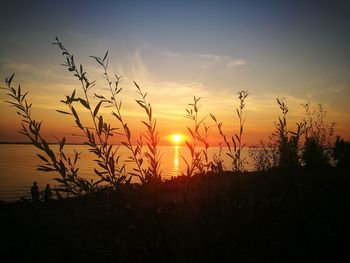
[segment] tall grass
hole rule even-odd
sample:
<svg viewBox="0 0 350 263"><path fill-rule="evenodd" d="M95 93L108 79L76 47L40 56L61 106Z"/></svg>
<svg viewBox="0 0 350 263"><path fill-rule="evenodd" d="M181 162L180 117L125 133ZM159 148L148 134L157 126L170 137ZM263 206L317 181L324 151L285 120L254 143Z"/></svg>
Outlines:
<svg viewBox="0 0 350 263"><path fill-rule="evenodd" d="M287 118L288 108L286 104L277 98L277 102L282 112L282 117L279 116L278 122L276 126L276 132L278 137L277 144L278 142L279 160L279 167L295 167L299 165L299 161L298 150L299 140L302 133L303 123L297 123L297 131L292 131L288 130L287 125Z"/></svg>
<svg viewBox="0 0 350 263"><path fill-rule="evenodd" d="M239 172L243 172L244 168L245 158L241 158L241 153L246 144L243 141L243 135L245 120L243 113L243 110L246 104L245 101L249 94L248 91L243 90L238 92L238 98L240 103L238 108L236 108L236 111L239 122L239 131L231 136L231 142L227 138L222 129L223 122L218 122L214 114L209 114L215 123L218 129L219 133L227 147L228 151L227 155L231 158L233 167L233 171Z"/></svg>
<svg viewBox="0 0 350 263"><path fill-rule="evenodd" d="M124 119L122 113L122 99L116 96L123 90L119 86L121 78L115 74L115 84L113 88L111 78L108 72L108 51L103 58L91 55L102 68L102 75L106 81L110 91L111 99L106 99L104 96L95 94L95 96L115 109L112 114L121 125L125 140L121 142L126 148L130 150L131 156L129 156L129 161L137 165L130 173L129 171L129 175L138 177L142 183L143 183L153 180L161 180L159 151L158 149L159 137L159 133L156 129L156 122L153 117L151 105L146 100L147 93L143 93L139 85L135 82L136 91L140 98L135 100L140 107L144 110L147 116L147 121L142 121L146 128L146 132L137 140L136 145L133 144L131 131L127 123ZM147 147L147 151L143 154L143 138L146 139ZM145 156L148 161L149 166L146 168L143 167L144 161L143 156Z"/></svg>
<svg viewBox="0 0 350 263"><path fill-rule="evenodd" d="M53 44L58 46L61 51L66 61L63 65L79 80L84 97L75 97L76 91L74 90L71 96L67 96L66 100L62 102L68 106L70 112L58 111L61 113L71 115L74 117L75 122L80 130L85 136L86 140L84 143L89 146L89 151L96 155L97 159L95 160L99 167L98 169L94 169L95 174L101 179L98 182L105 182L114 187L118 187L118 184L122 183L126 178L124 164L120 167L119 163L118 148L114 150L109 140L115 134L116 128L112 128L111 124L105 122L103 115L99 113L100 108L106 101L105 99L101 98L95 106L91 104L91 91L95 84L95 81L89 81L82 65L77 66L73 56L63 45L57 37L56 40ZM83 124L74 106L77 102L89 111L93 126L92 128L87 124ZM116 84L116 87L113 93L117 94L121 91ZM107 53L101 61L104 62L107 58ZM104 75L107 80L109 75ZM110 81L108 85L112 85Z"/></svg>
<svg viewBox="0 0 350 263"><path fill-rule="evenodd" d="M11 86L14 75L5 80L6 89L11 100L7 102L18 109L18 113L22 118L22 128L21 133L28 137L34 145L46 154L37 156L43 161L45 165L39 165L38 169L46 172L57 171L61 177L54 179L65 188L57 188L58 195L61 196L60 192L75 196L94 191L100 186L117 188L123 183L130 183L132 176L138 177L142 183L157 181L161 181L160 159L158 147L159 139L159 134L156 128L156 122L153 117L151 105L146 100L147 94L142 92L138 84L134 82L140 99L136 100L137 104L144 110L147 116L147 121L142 121L146 128L146 132L142 134L136 144L134 145L129 127L122 114L122 99L120 95L122 90L119 86L121 78L116 75L113 83L108 72L108 51L103 57L91 56L103 69L102 75L106 82L110 91L110 98L91 92L96 82L89 80L82 64L77 64L73 56L57 38L53 44L57 45L65 58L64 66L78 79L84 96L80 98L75 90L62 101L68 110L56 110L62 114L72 116L77 127L85 138L84 143L89 147L89 151L95 154L98 168L93 169L99 179L95 182L86 180L78 175L79 168L76 167L79 155L76 151L73 159L64 152L65 138L59 140L59 152L55 154L41 134L41 123L32 119L30 110L32 105L26 100L26 93L22 95L20 85L17 90ZM125 163L121 163L121 156L118 152L119 147L113 147L110 139L114 136L124 136L122 143L131 153L128 160L137 165L131 171L127 171ZM113 107L114 109L111 113L117 120L122 128L114 127L105 121L104 117L100 112L101 107ZM84 123L80 117L77 108L77 104L82 105L89 112L91 123ZM146 141L147 149L143 152L143 137ZM148 166L144 165L144 156L148 162ZM96 104L91 103L93 98L97 99Z"/></svg>
<svg viewBox="0 0 350 263"><path fill-rule="evenodd" d="M103 57L95 56L90 57L101 67L102 76L110 93L107 97L94 91L95 81L90 80L84 68L64 46L57 37L53 44L58 47L65 59L63 66L78 80L83 96L79 96L75 89L61 101L67 109L57 109L59 113L70 116L84 138L84 143L95 156L97 168L93 169L99 180L89 181L79 175L78 161L81 155L77 152L71 157L65 152L64 147L66 142L65 138L57 139L60 149L55 153L42 134L41 129L42 122L36 121L31 114L32 105L27 99L27 93L23 93L21 87L14 88L12 83L14 75L5 79L5 89L9 98L6 102L17 109L17 114L21 117L22 127L20 133L28 137L32 144L42 152L38 156L43 162L37 169L47 172L56 172L60 176L54 179L62 186L55 189L59 197L63 193L69 196L77 196L96 191L101 187L110 187L117 190L124 183L130 183L133 177L137 177L141 183L153 183L162 181L161 160L159 149L160 136L151 105L148 101L147 95L135 81L137 97L134 102L145 112L146 119L141 121L146 130L139 133L139 139L134 141L135 134L130 130L127 120L123 117L121 77L115 74L111 75L108 68L109 62L108 51ZM318 111L312 111L309 103L302 105L305 109L305 117L303 122L298 123L295 131L290 131L287 124L288 106L281 100L277 99L277 103L281 111L282 115L278 117L275 130L266 142L261 141L256 149L249 151L257 170L266 170L276 167L292 168L303 164L309 166L318 166L322 164L329 164L329 158L331 154L338 165L344 165L348 149L348 144L339 138L333 143L334 123L328 124L325 120L326 112L323 107L319 106ZM225 170L222 154L226 152L232 162L232 170L241 173L245 171L246 159L242 157L242 151L246 146L244 139L245 116L244 111L249 92L242 90L237 93L239 105L235 110L238 121L238 131L227 137L223 130L223 123L218 121L214 114L210 114L222 140L218 153L210 157L208 151L210 146L209 139L212 126L208 126L199 115L201 97L193 97L193 101L186 109L186 117L191 120L191 126L187 127L190 137L185 142L190 154L190 159L182 157L186 165L186 172L182 174L190 177L197 174L204 174L210 171L219 173ZM126 161L121 161L122 157L119 153L119 147L115 147L111 142L112 137L117 137L130 153ZM102 107L111 109L111 114L116 120L116 126L107 122L105 117L101 112ZM79 105L89 112L90 121L82 120L78 111ZM132 162L133 167L130 171L126 167L126 162ZM304 147L300 147L300 141L304 134ZM334 150L325 151L325 148L330 148L336 145Z"/></svg>
<svg viewBox="0 0 350 263"><path fill-rule="evenodd" d="M83 178L78 175L79 168L77 168L77 164L79 157L79 153L75 151L74 158L68 157L64 150L65 142L66 142L65 138L58 140L59 150L56 154L42 134L41 129L43 123L33 119L31 112L32 104L27 99L27 92L23 93L22 92L20 85L18 85L17 89L12 86L12 82L14 77L14 73L11 77L5 79L6 87L4 89L8 92L7 94L11 100L5 102L16 108L18 114L21 118L21 122L22 128L19 132L29 138L33 145L43 153L37 155L44 163L38 166L38 170L46 172L57 172L61 176L54 179L63 186L54 189L59 198L63 192L68 196L72 195L77 196L94 191L97 183L91 182ZM73 92L72 96L67 96L67 101L70 102L76 99ZM71 106L72 111L75 112L73 106Z"/></svg>
<svg viewBox="0 0 350 263"><path fill-rule="evenodd" d="M198 149L201 136L200 133L200 129L204 119L199 120L198 115L199 109L200 107L198 103L201 99L194 96L193 99L193 103L188 104L189 108L186 108L186 118L190 119L193 123L193 127L186 127L190 135L191 141L186 140L185 143L188 148L190 152L190 158L189 162L183 155L182 158L186 165L186 176L192 176L196 173L203 172L203 167L201 161L203 152Z"/></svg>

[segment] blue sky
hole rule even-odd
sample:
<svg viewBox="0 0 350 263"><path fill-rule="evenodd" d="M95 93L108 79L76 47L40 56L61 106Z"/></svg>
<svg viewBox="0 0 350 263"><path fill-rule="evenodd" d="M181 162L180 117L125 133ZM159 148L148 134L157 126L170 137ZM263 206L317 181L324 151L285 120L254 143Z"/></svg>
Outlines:
<svg viewBox="0 0 350 263"><path fill-rule="evenodd" d="M349 136L350 122L350 107L348 102L350 93L350 15L350 1L102 1L34 1L2 1L2 13L0 17L0 75L2 79L13 72L17 74L17 80L30 89L38 109L38 116L57 102L70 90L77 84L61 66L62 60L57 49L51 45L56 35L86 68L91 77L98 79L98 69L88 55L103 55L108 49L111 57L111 70L124 77L124 84L127 88L125 96L131 98L126 107L131 119L138 114L134 114L132 80L136 80L148 91L158 113L158 119L165 124L169 116L175 120L182 118L186 104L191 101L193 95L202 96L207 112L214 112L226 121L231 117L235 101L235 93L241 89L248 89L250 93L247 110L250 118L249 126L253 134L270 130L278 111L274 98L285 98L291 109L291 117L297 119L302 117L301 103L309 101L326 105L330 117L337 122L341 133ZM3 119L3 126L13 130L10 119ZM9 110L2 102L0 108L1 113ZM9 132L0 134L0 140L6 139Z"/></svg>

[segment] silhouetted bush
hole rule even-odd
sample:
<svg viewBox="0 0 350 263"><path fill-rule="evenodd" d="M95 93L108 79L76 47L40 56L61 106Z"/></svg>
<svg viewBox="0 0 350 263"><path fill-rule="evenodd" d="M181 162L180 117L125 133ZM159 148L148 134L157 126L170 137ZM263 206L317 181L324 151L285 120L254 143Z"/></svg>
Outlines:
<svg viewBox="0 0 350 263"><path fill-rule="evenodd" d="M339 136L337 136L332 153L334 160L336 166L344 168L345 167L349 167L350 163L350 143L349 141L345 141Z"/></svg>
<svg viewBox="0 0 350 263"><path fill-rule="evenodd" d="M333 142L333 138L334 130L335 123L327 123L325 119L327 113L322 104L318 104L318 110L312 110L311 103L306 103L305 105L301 105L304 107L306 116L303 122L303 132L305 136L304 147L302 150L302 160L305 166L314 168L323 167L330 164L331 151L330 150L332 146Z"/></svg>

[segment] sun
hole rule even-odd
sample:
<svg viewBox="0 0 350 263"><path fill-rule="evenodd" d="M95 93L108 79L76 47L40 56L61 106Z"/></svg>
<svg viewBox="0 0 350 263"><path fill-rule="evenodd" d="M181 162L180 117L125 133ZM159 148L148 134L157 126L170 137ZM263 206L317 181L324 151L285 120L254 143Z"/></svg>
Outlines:
<svg viewBox="0 0 350 263"><path fill-rule="evenodd" d="M171 136L171 140L175 145L179 145L183 140L184 139L183 135L179 134L172 134Z"/></svg>

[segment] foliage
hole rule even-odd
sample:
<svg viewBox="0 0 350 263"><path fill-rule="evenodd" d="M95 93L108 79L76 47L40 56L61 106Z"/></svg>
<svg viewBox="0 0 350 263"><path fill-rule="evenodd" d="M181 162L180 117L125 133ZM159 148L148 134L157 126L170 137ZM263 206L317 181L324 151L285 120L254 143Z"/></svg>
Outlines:
<svg viewBox="0 0 350 263"><path fill-rule="evenodd" d="M135 101L145 113L147 118L141 122L145 128L136 141L133 140L134 133L130 130L129 126L122 113L122 88L120 87L121 77L115 74L111 76L108 69L109 61L108 50L103 57L91 56L102 69L102 76L105 81L110 94L106 96L93 91L96 81L90 81L83 66L75 61L74 57L63 45L57 37L54 45L58 46L65 59L64 65L79 82L83 96L78 96L75 90L62 101L67 110L56 110L62 114L71 116L84 139L84 144L88 146L89 151L94 154L97 167L93 170L98 177L97 181L89 181L78 175L79 169L77 165L79 158L79 153L75 152L72 158L64 150L66 138L58 139L59 149L56 154L42 135L41 128L42 123L33 119L31 115L31 104L26 100L27 93L23 93L20 86L16 89L12 87L13 75L5 80L6 85L5 89L8 93L10 100L6 102L17 108L17 114L22 117L22 128L20 132L29 138L33 145L44 153L37 156L44 162L38 169L47 172L57 172L60 176L54 179L63 187L55 189L60 197L62 194L77 196L97 191L101 186L118 190L123 183L130 184L132 178L137 177L142 184L149 183L162 182L162 178L160 169L161 161L159 146L160 135L157 129L157 123L153 116L152 106L148 101L147 96L136 82L134 83L138 97ZM296 132L289 130L287 126L288 107L282 100L276 99L282 113L276 124L276 129L270 136L267 142L260 141L259 145L251 148L249 153L258 171L264 171L276 167L292 168L304 164L311 167L317 167L324 166L330 163L331 153L336 165L342 166L348 161L349 144L338 137L333 148L334 123L329 124L325 121L326 113L322 105L318 106L318 111L312 110L309 102L304 105L306 116L302 122L297 124ZM187 170L182 174L191 177L199 174L203 175L210 172L221 173L225 171L223 156L223 144L227 150L227 154L232 162L232 171L240 173L244 172L246 159L242 157L242 151L246 145L243 138L245 119L244 112L248 91L240 90L238 94L239 106L235 109L238 119L238 132L232 134L229 139L223 132L223 123L218 121L214 114L210 115L216 126L222 139L220 143L219 151L210 158L208 153L210 132L212 127L207 125L199 116L200 102L201 98L193 97L193 102L188 105L186 117L192 121L192 127L187 127L191 139L184 141L190 153L190 160L183 157ZM113 146L111 140L113 136L118 138L122 145L128 149L130 153L126 161L122 161L122 157L119 153L119 147ZM116 118L118 126L116 127L106 121L101 111L103 107L112 109L110 114ZM77 110L79 105L89 112L90 122L82 120ZM302 135L305 135L304 147L300 148L299 144ZM126 162L131 162L133 166L132 170L126 169Z"/></svg>
<svg viewBox="0 0 350 263"><path fill-rule="evenodd" d="M302 158L305 165L309 167L321 167L330 164L331 153L330 148L332 147L334 130L335 123L327 123L325 120L327 113L322 104L318 104L318 112L312 110L310 101L308 103L301 105L304 107L306 116L304 120L304 124L303 128L305 137L304 147L302 153Z"/></svg>
<svg viewBox="0 0 350 263"><path fill-rule="evenodd" d="M350 160L350 142L348 141L346 141L339 136L337 136L332 153L332 157L334 158L335 164L337 167L341 167L344 168L349 166Z"/></svg>
<svg viewBox="0 0 350 263"><path fill-rule="evenodd" d="M245 158L242 158L241 155L242 150L245 146L245 143L243 143L243 134L245 119L243 115L243 110L245 106L245 101L248 95L249 95L248 91L243 90L238 92L238 98L240 102L239 108L236 108L236 112L239 120L239 132L231 136L231 142L232 140L233 149L231 144L222 130L222 122L218 122L214 114L210 114L211 118L213 119L224 142L227 147L228 151L227 155L231 158L233 166L233 171L242 172L244 171L244 166Z"/></svg>
<svg viewBox="0 0 350 263"><path fill-rule="evenodd" d="M132 141L132 133L124 119L121 112L122 104L122 100L116 96L123 90L119 86L120 80L121 78L115 74L116 81L115 82L115 87L112 87L112 82L108 72L108 51L102 60L102 57L90 56L102 67L103 71L102 75L107 83L110 91L111 99L108 99L101 95L94 94L95 96L116 110L111 113L119 122L122 128L124 137L126 138L126 141L122 141L122 144L131 152L131 156L128 157L129 162L136 164L136 168L133 168L133 171L129 172L130 175L138 177L142 183L154 180L160 180L161 176L160 167L160 161L158 148L159 138L159 133L156 129L156 122L153 118L151 105L146 100L147 93L144 94L138 84L133 82L137 89L137 93L140 95L141 99L136 99L137 104L144 110L147 116L147 122L143 121L142 122L147 128L146 134L141 135L135 146ZM142 137L146 139L148 149L144 154L148 161L149 166L146 168L143 167L144 160L143 159L143 141Z"/></svg>
<svg viewBox="0 0 350 263"><path fill-rule="evenodd" d="M5 101L17 109L17 114L22 118L21 121L22 128L19 132L29 138L32 144L44 154L36 154L44 163L44 164L38 166L38 170L46 172L56 172L61 176L54 179L65 188L55 188L56 194L60 197L64 192L64 194L76 196L95 191L97 183L91 182L83 178L78 175L79 168L76 167L79 157L79 153L75 151L74 158L69 157L64 151L65 142L65 138L58 140L59 148L59 152L55 153L47 141L42 135L41 130L42 122L37 121L32 118L31 111L32 104L28 101L26 97L28 93L23 93L19 84L16 90L12 85L13 75L5 80L6 88L2 88L6 90L11 100ZM71 98L67 96L67 100L71 101L75 100L74 93ZM72 111L75 112L72 105Z"/></svg>
<svg viewBox="0 0 350 263"><path fill-rule="evenodd" d="M254 164L254 168L258 171L265 171L269 170L278 166L279 159L279 155L277 145L275 141L274 135L270 135L269 139L267 142L260 140L258 145L250 147L249 151L249 155L252 160Z"/></svg>
<svg viewBox="0 0 350 263"><path fill-rule="evenodd" d="M138 94L141 96L142 100L136 100L137 103L144 109L146 113L148 118L147 122L143 121L141 122L147 127L146 133L143 135L146 140L148 151L145 152L145 155L148 160L148 167L145 172L145 177L143 182L161 181L161 177L160 164L161 163L159 153L158 147L159 139L159 133L156 129L156 122L153 118L151 104L147 103L146 99L147 93L143 94L139 86L134 82L135 86L136 84Z"/></svg>
<svg viewBox="0 0 350 263"><path fill-rule="evenodd" d="M287 123L287 118L288 108L286 104L281 100L277 98L277 102L282 113L282 117L279 116L278 121L276 124L276 128L269 137L267 141L260 141L258 145L250 148L249 155L252 159L254 163L256 170L261 171L265 171L277 167L283 167L287 168L296 167L300 165L299 149L299 142L303 132L304 123L296 123L297 127L296 131L292 131L288 130Z"/></svg>
<svg viewBox="0 0 350 263"><path fill-rule="evenodd" d="M282 117L279 117L279 120L276 126L277 141L279 157L279 167L295 167L299 165L298 146L299 140L302 133L303 123L297 123L297 131L288 131L287 126L287 118L288 108L286 104L277 98L277 102L282 112Z"/></svg>
<svg viewBox="0 0 350 263"><path fill-rule="evenodd" d="M187 127L187 129L191 137L191 141L186 140L185 143L190 152L191 161L187 161L182 155L182 158L186 165L186 176L193 176L194 174L203 172L204 167L202 163L203 152L198 149L201 137L200 132L201 125L203 124L203 119L201 120L198 119L198 114L200 106L198 104L201 98L196 98L194 95L193 99L193 103L187 104L191 107L185 110L187 113L185 117L193 121L193 128Z"/></svg>
<svg viewBox="0 0 350 263"><path fill-rule="evenodd" d="M297 123L297 131L295 132L287 130L287 118L288 108L286 104L277 98L277 102L282 112L282 118L278 116L278 122L276 126L277 129L276 132L278 135L278 139L277 144L278 142L279 158L279 167L295 167L299 165L298 146L299 140L302 133L302 129L303 125L302 123Z"/></svg>
<svg viewBox="0 0 350 263"><path fill-rule="evenodd" d="M35 146L47 155L37 155L45 163L37 169L47 172L55 171L60 174L60 178L54 179L65 188L56 188L58 196L62 196L60 192L75 196L95 191L100 186L105 186L117 188L123 183L130 183L132 176L137 176L142 183L157 181L161 181L160 159L158 147L159 139L159 133L156 129L156 122L153 117L151 105L146 100L147 93L143 93L138 84L134 82L141 99L136 100L137 104L144 110L147 116L147 121L142 121L146 128L146 132L141 135L135 146L132 141L132 135L127 123L122 116L122 100L119 96L122 90L119 86L121 78L116 75L113 83L108 72L108 51L103 57L91 56L103 69L102 77L106 80L110 94L110 99L95 93L91 93L96 81L90 81L84 68L80 63L78 67L74 57L57 38L54 44L58 46L65 58L64 66L80 81L83 97L77 96L76 90L61 101L69 110L57 110L59 113L72 116L77 127L83 135L85 139L84 143L89 147L89 151L95 155L98 168L93 170L99 179L95 182L86 180L78 175L79 168L75 167L79 158L79 153L75 152L74 158L70 157L64 152L65 138L58 140L59 146L59 152L55 154L41 134L41 123L31 118L31 105L26 98L27 93L22 94L20 86L16 89L10 86L14 75L6 79L6 89L11 100L7 102L18 109L18 113L22 118L22 128L21 133L28 137ZM137 165L132 171L126 171L125 163L121 164L121 156L118 152L119 147L111 145L111 136L122 135L125 139L122 143L131 153L128 160ZM118 121L122 129L116 128L106 121L100 110L102 106L115 108L111 113ZM90 112L92 126L88 123L83 123L77 110L78 103ZM143 167L144 157L148 160L148 167ZM143 153L143 138L146 142L147 148ZM98 100L94 106L92 103L92 97Z"/></svg>
<svg viewBox="0 0 350 263"><path fill-rule="evenodd" d="M65 114L72 115L79 129L85 135L86 141L83 143L89 146L89 151L95 154L97 158L95 161L98 165L100 169L94 169L95 173L101 180L97 182L104 182L114 187L118 187L118 185L126 179L125 170L125 166L119 166L118 148L114 149L109 140L115 133L117 129L112 127L110 124L105 122L102 114L99 114L100 107L107 101L101 97L95 107L91 104L90 91L95 86L95 81L89 81L82 65L80 64L77 68L74 58L58 39L57 37L55 42L53 44L58 46L66 60L63 66L67 67L68 71L73 73L73 74L80 82L84 97L85 98L76 97L76 91L74 90L71 96L66 96L66 100L62 102L69 107L70 112L60 111L58 112ZM74 106L75 103L79 103L89 111L93 125L91 128L88 124L83 124ZM116 83L116 89L111 90L112 94L117 94L121 91ZM107 58L108 53L107 52L102 61L108 61ZM105 78L109 78L106 74Z"/></svg>

